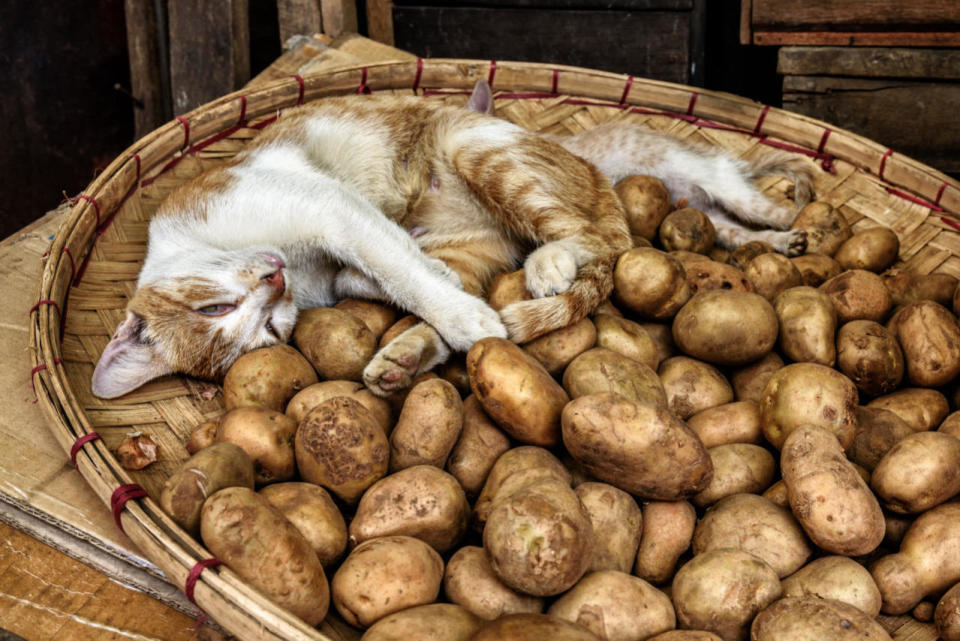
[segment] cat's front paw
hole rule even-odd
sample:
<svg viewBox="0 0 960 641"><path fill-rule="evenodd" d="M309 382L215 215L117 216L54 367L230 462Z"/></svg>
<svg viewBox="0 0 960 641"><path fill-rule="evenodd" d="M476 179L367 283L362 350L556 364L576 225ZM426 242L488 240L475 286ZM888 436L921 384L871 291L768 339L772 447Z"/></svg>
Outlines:
<svg viewBox="0 0 960 641"><path fill-rule="evenodd" d="M377 352L365 368L362 375L363 381L368 388L375 394L379 396L388 396L398 391L409 387L413 379L418 373L423 344L418 341L406 341L399 337Z"/></svg>
<svg viewBox="0 0 960 641"><path fill-rule="evenodd" d="M541 298L562 293L568 290L576 278L578 267L576 258L570 250L558 243L548 243L531 253L524 264L527 289L534 298Z"/></svg>
<svg viewBox="0 0 960 641"><path fill-rule="evenodd" d="M448 301L437 318L431 319L431 323L447 344L455 351L467 352L474 343L483 338L491 336L507 338L507 331L498 313L483 300L464 293L462 299L455 301Z"/></svg>
<svg viewBox="0 0 960 641"><path fill-rule="evenodd" d="M776 251L790 257L800 256L806 252L808 242L807 235L807 231L803 229L796 229L792 230L779 232L765 232L762 239L770 243Z"/></svg>

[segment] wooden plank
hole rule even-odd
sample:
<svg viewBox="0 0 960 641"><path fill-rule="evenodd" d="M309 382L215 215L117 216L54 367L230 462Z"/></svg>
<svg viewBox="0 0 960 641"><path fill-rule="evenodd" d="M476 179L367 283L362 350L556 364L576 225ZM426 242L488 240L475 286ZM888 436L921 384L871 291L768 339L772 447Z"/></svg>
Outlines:
<svg viewBox="0 0 960 641"><path fill-rule="evenodd" d="M168 0L168 9L170 52L170 76L174 115L182 114L200 105L240 88L248 81L250 73L249 48L248 0L223 0L219 2L197 2L193 0Z"/></svg>
<svg viewBox="0 0 960 641"><path fill-rule="evenodd" d="M299 35L311 36L322 31L322 25L320 0L278 0L277 5L279 32L281 43L286 45L290 38Z"/></svg>
<svg viewBox="0 0 960 641"><path fill-rule="evenodd" d="M321 0L323 32L327 35L334 38L346 32L358 32L358 18L355 0Z"/></svg>
<svg viewBox="0 0 960 641"><path fill-rule="evenodd" d="M138 101L134 108L134 120L135 138L140 138L171 118L169 80L163 70L161 48L155 3L138 0L125 0L124 4L132 96Z"/></svg>
<svg viewBox="0 0 960 641"><path fill-rule="evenodd" d="M947 25L960 27L960 4L954 0L865 0L849 1L822 0L752 0L752 22L754 30L763 31L804 30L809 31L884 31L909 25L928 26L941 31L948 31ZM872 30L870 26L883 26ZM910 31L921 31L915 28Z"/></svg>
<svg viewBox="0 0 960 641"><path fill-rule="evenodd" d="M694 0L484 0L480 2L475 2L470 4L492 7L526 8L541 9L578 9L643 10L689 10L693 8ZM420 6L432 3L427 3L422 0L395 0L394 4L398 6ZM446 4L469 4L465 2L453 3Z"/></svg>
<svg viewBox="0 0 960 641"><path fill-rule="evenodd" d="M753 35L753 44L772 46L800 45L805 46L881 46L904 47L910 46L925 47L951 47L960 46L960 31L936 32L838 32L824 31L810 32L764 31L756 30Z"/></svg>
<svg viewBox="0 0 960 641"><path fill-rule="evenodd" d="M960 50L904 48L795 47L784 47L778 51L778 73L785 75L812 75L851 76L863 78L922 78L927 80L948 79L960 79Z"/></svg>
<svg viewBox="0 0 960 641"><path fill-rule="evenodd" d="M390 0L367 0L366 6L367 26L367 31L370 38L374 40L391 46L394 44L393 21L393 7L394 3Z"/></svg>
<svg viewBox="0 0 960 641"><path fill-rule="evenodd" d="M752 23L751 19L752 13L752 0L741 0L740 6L741 6L740 20L739 41L740 45L748 45L752 44Z"/></svg>

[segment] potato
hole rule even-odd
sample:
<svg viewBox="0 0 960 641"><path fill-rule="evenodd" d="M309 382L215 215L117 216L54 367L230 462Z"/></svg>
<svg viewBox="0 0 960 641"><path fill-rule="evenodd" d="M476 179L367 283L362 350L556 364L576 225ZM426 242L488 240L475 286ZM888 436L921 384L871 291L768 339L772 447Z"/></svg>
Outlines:
<svg viewBox="0 0 960 641"><path fill-rule="evenodd" d="M697 434L706 449L730 443L744 443L759 444L765 441L761 428L759 407L754 401L737 401L702 410L687 419L687 425Z"/></svg>
<svg viewBox="0 0 960 641"><path fill-rule="evenodd" d="M425 542L409 536L388 536L365 541L354 548L336 571L330 585L333 604L345 622L355 627L366 628L386 616L404 609L432 603L439 594L443 572L443 562L439 554Z"/></svg>
<svg viewBox="0 0 960 641"><path fill-rule="evenodd" d="M601 315L594 318L594 324L596 328L596 346L614 351L626 357L642 363L655 370L660 360L656 343L647 331L639 324L624 318L619 318L608 315Z"/></svg>
<svg viewBox="0 0 960 641"><path fill-rule="evenodd" d="M467 368L473 394L477 397L487 414L508 434L519 441L536 445L553 446L559 442L559 419L562 408L569 401L569 397L537 360L506 339L490 337L476 342L467 353Z"/></svg>
<svg viewBox="0 0 960 641"><path fill-rule="evenodd" d="M201 450L182 463L180 467L164 483L159 500L160 506L181 528L196 537L200 532L201 509L206 498L221 489L236 486L254 489L254 468L249 456L242 448L231 443L216 443Z"/></svg>
<svg viewBox="0 0 960 641"><path fill-rule="evenodd" d="M604 391L614 392L635 401L665 403L667 399L661 380L653 369L645 364L608 349L599 347L587 351L575 358L564 371L563 385L572 399Z"/></svg>
<svg viewBox="0 0 960 641"><path fill-rule="evenodd" d="M800 272L786 256L776 253L766 253L758 256L749 262L744 269L745 275L752 285L755 292L759 295L771 301L784 290L802 285L802 278Z"/></svg>
<svg viewBox="0 0 960 641"><path fill-rule="evenodd" d="M900 315L897 327L897 337L902 347L906 368L907 378L913 386L934 387L944 385L954 379L960 372L960 327L955 316L944 307L931 301L920 301L906 306Z"/></svg>
<svg viewBox="0 0 960 641"><path fill-rule="evenodd" d="M446 362L436 367L435 372L439 377L451 383L457 390L461 397L465 397L471 393L468 374L466 369L465 354L461 353L452 355Z"/></svg>
<svg viewBox="0 0 960 641"><path fill-rule="evenodd" d="M192 431L185 444L186 451L192 455L209 446L215 442L216 433L219 425L219 420L204 421Z"/></svg>
<svg viewBox="0 0 960 641"><path fill-rule="evenodd" d="M702 261L684 265L687 283L692 293L696 294L700 292L718 290L727 290L753 292L753 286L742 271L730 265L715 261Z"/></svg>
<svg viewBox="0 0 960 641"><path fill-rule="evenodd" d="M582 577L592 559L594 535L587 511L569 485L560 480L548 478L532 484L494 502L483 531L483 545L494 572L505 585L521 592L535 596L552 596L568 590Z"/></svg>
<svg viewBox="0 0 960 641"><path fill-rule="evenodd" d="M641 511L635 500L626 492L607 483L595 482L585 482L576 486L574 490L587 512L595 535L593 557L586 571L615 570L629 574L634 563L641 534L643 521Z"/></svg>
<svg viewBox="0 0 960 641"><path fill-rule="evenodd" d="M900 244L898 236L889 228L880 226L858 232L844 242L832 257L846 270L853 269L861 269L877 273L881 272L891 266L898 256Z"/></svg>
<svg viewBox="0 0 960 641"><path fill-rule="evenodd" d="M819 641L827 639L834 641L891 641L891 637L878 622L852 605L831 599L824 599L817 596L785 597L760 612L751 626L750 632L752 641L781 641L788 639L799 641Z"/></svg>
<svg viewBox="0 0 960 641"><path fill-rule="evenodd" d="M609 298L601 302L593 311L590 316L592 318L602 315L608 315L623 319L623 313L613 304Z"/></svg>
<svg viewBox="0 0 960 641"><path fill-rule="evenodd" d="M310 410L321 403L337 396L344 396L349 397L359 402L372 413L377 423L388 436L394 425L393 415L389 403L383 399L375 395L361 383L355 381L337 380L328 380L311 385L298 392L288 403L285 413L299 424Z"/></svg>
<svg viewBox="0 0 960 641"><path fill-rule="evenodd" d="M581 626L559 618L544 614L512 614L500 618L488 623L475 634L471 641L542 641L546 639L553 641L601 641L599 637Z"/></svg>
<svg viewBox="0 0 960 641"><path fill-rule="evenodd" d="M882 557L871 565L870 570L883 599L882 610L885 614L897 615L907 612L926 596L938 594L960 580L960 502L949 502L935 507L918 516L904 535L898 553Z"/></svg>
<svg viewBox="0 0 960 641"><path fill-rule="evenodd" d="M686 207L669 213L663 220L658 231L660 243L667 251L682 250L704 254L712 247L716 239L716 229L708 216L700 210L694 208Z"/></svg>
<svg viewBox="0 0 960 641"><path fill-rule="evenodd" d="M755 258L760 255L770 253L775 253L776 250L769 244L765 242L756 240L743 244L731 253L729 264L742 271L745 270L746 266Z"/></svg>
<svg viewBox="0 0 960 641"><path fill-rule="evenodd" d="M463 401L463 426L459 438L447 460L446 468L459 482L468 496L474 496L479 493L490 470L499 456L508 450L510 446L509 437L493 423L483 410L477 398L472 394Z"/></svg>
<svg viewBox="0 0 960 641"><path fill-rule="evenodd" d="M298 427L294 420L277 411L263 407L247 406L234 409L229 411L221 417L215 438L216 442L228 442L239 446L246 451L254 465L255 481L258 485L293 479L296 474L296 464L293 441Z"/></svg>
<svg viewBox="0 0 960 641"><path fill-rule="evenodd" d="M334 308L347 312L364 322L375 338L379 339L390 326L396 321L397 313L395 309L386 305L366 300L354 299L343 299L334 305Z"/></svg>
<svg viewBox="0 0 960 641"><path fill-rule="evenodd" d="M419 639L435 641L469 641L481 625L481 619L457 605L442 603L434 603L405 609L383 617L367 629L360 641L409 641Z"/></svg>
<svg viewBox="0 0 960 641"><path fill-rule="evenodd" d="M829 296L837 312L838 322L843 324L853 320L871 320L879 322L885 319L892 306L892 300L888 290L879 276L871 272L863 270L848 270L820 285L819 290Z"/></svg>
<svg viewBox="0 0 960 641"><path fill-rule="evenodd" d="M774 373L784 366L784 361L777 353L771 352L755 362L741 367L734 370L731 375L731 382L735 391L735 398L739 401L749 401L758 402L762 397L765 386Z"/></svg>
<svg viewBox="0 0 960 641"><path fill-rule="evenodd" d="M714 290L696 294L681 308L674 319L672 330L676 345L687 355L716 365L743 365L757 360L770 351L777 340L778 330L777 315L768 301L758 294L728 290Z"/></svg>
<svg viewBox="0 0 960 641"><path fill-rule="evenodd" d="M418 317L411 315L407 315L397 320L386 329L379 337L377 345L377 349L381 348L409 329L422 322Z"/></svg>
<svg viewBox="0 0 960 641"><path fill-rule="evenodd" d="M656 237L658 228L671 209L670 195L661 180L652 176L636 175L621 179L613 188L623 204L631 234L649 240Z"/></svg>
<svg viewBox="0 0 960 641"><path fill-rule="evenodd" d="M321 307L304 310L300 312L293 334L294 343L313 366L322 379L362 380L362 371L377 350L377 339L365 322L348 312L338 309Z"/></svg>
<svg viewBox="0 0 960 641"><path fill-rule="evenodd" d="M643 503L644 525L634 567L634 574L654 584L661 584L671 580L678 560L690 547L697 520L696 510L688 501L648 501Z"/></svg>
<svg viewBox="0 0 960 641"><path fill-rule="evenodd" d="M680 628L692 628L714 632L725 641L743 641L747 638L751 622L756 614L781 596L781 585L777 574L767 563L747 552L728 548L708 551L694 557L678 570L672 584L672 598Z"/></svg>
<svg viewBox="0 0 960 641"><path fill-rule="evenodd" d="M840 274L844 269L830 255L808 254L791 258L791 261L801 274L802 284L807 286L818 287L826 281Z"/></svg>
<svg viewBox="0 0 960 641"><path fill-rule="evenodd" d="M854 437L856 426L856 408L858 404L857 388L846 376L828 367L813 363L794 363L779 370L769 379L759 403L762 430L768 442L779 449L791 431L801 425L812 424L826 428L838 438L843 450L848 448Z"/></svg>
<svg viewBox="0 0 960 641"><path fill-rule="evenodd" d="M801 527L788 508L784 508L761 496L754 494L741 493L727 496L708 509L695 528L692 544L694 556L712 550L731 548L748 552L765 561L782 578L798 570L814 552Z"/></svg>
<svg viewBox="0 0 960 641"><path fill-rule="evenodd" d="M637 324L648 333L653 340L657 350L658 363L668 358L677 354L676 348L672 334L672 319L670 324L650 322L642 322Z"/></svg>
<svg viewBox="0 0 960 641"><path fill-rule="evenodd" d="M522 346L524 350L538 360L551 375L558 375L575 357L594 346L597 341L597 329L594 323L587 317L578 322L566 327L552 331L533 340ZM602 318L613 318L606 316Z"/></svg>
<svg viewBox="0 0 960 641"><path fill-rule="evenodd" d="M653 402L636 402L614 393L605 392L581 397L570 402L562 412L562 430L563 442L569 454L596 478L640 497L662 500L677 500L689 497L705 488L713 472L709 455L695 434L662 404Z"/></svg>
<svg viewBox="0 0 960 641"><path fill-rule="evenodd" d="M322 488L311 483L295 482L273 484L260 489L259 494L265 498L276 508L295 526L311 545L324 568L329 568L340 559L347 546L347 528L343 517L330 495Z"/></svg>
<svg viewBox="0 0 960 641"><path fill-rule="evenodd" d="M348 504L357 501L364 490L387 473L389 446L385 435L370 412L357 401L346 397L335 397L318 405L307 413L297 430L294 443L297 465L303 480L323 486Z"/></svg>
<svg viewBox="0 0 960 641"><path fill-rule="evenodd" d="M313 627L325 618L329 606L330 591L322 565L310 543L268 500L247 487L229 487L215 492L204 503L201 516L201 537L208 550L241 578L279 606L288 610Z"/></svg>
<svg viewBox="0 0 960 641"><path fill-rule="evenodd" d="M278 411L283 411L288 401L300 390L318 381L317 375L310 363L299 352L288 345L276 345L254 350L240 356L228 370L223 383L223 399L226 410L244 406L262 406Z"/></svg>
<svg viewBox="0 0 960 641"><path fill-rule="evenodd" d="M782 580L783 597L797 597L812 596L844 602L855 607L873 619L879 615L881 604L880 593L869 572L864 566L850 558L842 556L825 556L811 562Z"/></svg>
<svg viewBox="0 0 960 641"><path fill-rule="evenodd" d="M641 641L655 634L674 629L676 625L676 616L669 597L644 580L616 570L590 572L549 607L548 614L579 624L607 641Z"/></svg>
<svg viewBox="0 0 960 641"><path fill-rule="evenodd" d="M761 496L771 501L778 506L789 509L789 502L786 484L781 479L769 487Z"/></svg>
<svg viewBox="0 0 960 641"><path fill-rule="evenodd" d="M722 641L721 637L711 632L702 630L673 630L656 635L647 639L647 641Z"/></svg>
<svg viewBox="0 0 960 641"><path fill-rule="evenodd" d="M544 609L544 599L520 593L504 585L497 577L492 568L482 547L476 546L463 546L453 553L447 564L444 575L444 591L448 599L480 618L486 620L492 620L505 615L520 613L541 613Z"/></svg>
<svg viewBox="0 0 960 641"><path fill-rule="evenodd" d="M937 429L937 431L955 436L955 437L960 438L960 411L951 413L942 421Z"/></svg>
<svg viewBox="0 0 960 641"><path fill-rule="evenodd" d="M683 356L676 356L663 361L658 369L658 374L666 394L667 403L671 411L679 418L686 419L693 415L706 409L734 401L732 386L718 370L708 363Z"/></svg>
<svg viewBox="0 0 960 641"><path fill-rule="evenodd" d="M824 294L813 287L799 286L784 290L774 300L774 308L780 329L779 343L784 354L794 362L811 362L833 367L836 359L837 349L835 341L837 324L837 316L831 300Z"/></svg>
<svg viewBox="0 0 960 641"><path fill-rule="evenodd" d="M851 556L863 555L872 551L884 540L885 522L879 505L867 485L847 459L834 433L825 428L810 424L804 424L791 431L783 443L781 454L781 472L788 491L790 508L812 541L821 548L829 552Z"/></svg>
<svg viewBox="0 0 960 641"><path fill-rule="evenodd" d="M570 486L571 478L570 472L549 450L532 446L521 446L505 451L493 465L474 506L474 519L480 526L484 523L495 501L538 481L545 479L558 479Z"/></svg>
<svg viewBox="0 0 960 641"><path fill-rule="evenodd" d="M516 271L501 273L494 277L487 289L488 302L493 309L498 310L512 303L533 299L526 287L526 281L525 270L521 269Z"/></svg>
<svg viewBox="0 0 960 641"><path fill-rule="evenodd" d="M896 414L915 431L923 431L935 429L949 413L949 407L946 397L940 392L936 390L919 388L904 388L877 398L867 403L867 407L885 409L891 411Z"/></svg>
<svg viewBox="0 0 960 641"><path fill-rule="evenodd" d="M765 449L757 445L738 443L732 443L717 446L707 450L712 462L714 471L710 483L701 491L692 497L692 502L698 507L704 507L712 504L729 495L743 493L760 493L772 484L776 473L777 465L772 455Z"/></svg>
<svg viewBox="0 0 960 641"><path fill-rule="evenodd" d="M944 594L937 604L934 614L934 620L940 641L960 641L960 582Z"/></svg>
<svg viewBox="0 0 960 641"><path fill-rule="evenodd" d="M902 273L884 276L884 283L890 291L893 304L899 306L922 300L931 300L947 308L952 310L954 295L957 289L958 279L948 274L934 273L924 275L904 272Z"/></svg>
<svg viewBox="0 0 960 641"><path fill-rule="evenodd" d="M890 411L871 407L857 407L857 427L853 441L846 451L849 460L872 472L880 460L894 444L914 432L900 417Z"/></svg>
<svg viewBox="0 0 960 641"><path fill-rule="evenodd" d="M859 390L867 394L877 396L889 393L896 389L902 380L904 371L904 358L900 345L895 337L882 325L874 321L866 320L854 320L843 325L837 335L837 367L852 380Z"/></svg>
<svg viewBox="0 0 960 641"><path fill-rule="evenodd" d="M912 433L898 441L885 453L876 466L871 477L870 486L886 508L894 512L913 514L919 513L946 501L960 493L960 439L941 432L924 431Z"/></svg>
<svg viewBox="0 0 960 641"><path fill-rule="evenodd" d="M361 498L349 527L350 544L360 543L374 538L395 535L411 536L424 541L442 554L450 550L460 541L467 529L470 507L462 488L450 474L430 465L419 465L403 469L381 479L368 488Z"/></svg>
<svg viewBox="0 0 960 641"><path fill-rule="evenodd" d="M808 203L799 213L792 224L790 229L803 229L807 231L807 248L806 253L832 256L846 240L852 237L853 233L844 217L828 203L819 201Z"/></svg>
<svg viewBox="0 0 960 641"><path fill-rule="evenodd" d="M686 281L685 271L679 260L662 251L650 248L635 248L623 253L617 261L614 271L614 298L618 304L645 319L654 320L664 320L673 316L690 297L690 291Z"/></svg>
<svg viewBox="0 0 960 641"><path fill-rule="evenodd" d="M404 403L395 427L390 436L390 455L389 470L394 471L418 465L432 465L442 469L450 452L459 438L463 422L463 405L459 394L453 384L438 378L419 383L412 388Z"/></svg>

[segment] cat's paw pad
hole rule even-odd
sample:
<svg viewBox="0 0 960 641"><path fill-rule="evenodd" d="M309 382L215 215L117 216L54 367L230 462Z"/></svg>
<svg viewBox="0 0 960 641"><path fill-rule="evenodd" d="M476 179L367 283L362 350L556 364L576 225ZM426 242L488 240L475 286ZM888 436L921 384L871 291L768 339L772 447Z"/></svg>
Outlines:
<svg viewBox="0 0 960 641"><path fill-rule="evenodd" d="M416 341L404 341L398 338L379 351L368 364L365 368L362 375L364 383L374 393L380 396L387 396L399 390L409 387L418 372L422 350L422 345Z"/></svg>
<svg viewBox="0 0 960 641"><path fill-rule="evenodd" d="M554 244L547 244L530 254L524 265L527 289L534 298L541 298L562 293L568 290L576 278L578 268L576 257L567 248Z"/></svg>
<svg viewBox="0 0 960 641"><path fill-rule="evenodd" d="M449 301L437 318L430 321L446 343L454 350L464 352L480 339L491 336L507 338L507 331L497 312L481 299L465 294L461 301Z"/></svg>
<svg viewBox="0 0 960 641"><path fill-rule="evenodd" d="M786 232L788 238L787 251L784 253L789 257L793 257L802 255L806 252L808 244L807 231L803 229L797 229Z"/></svg>

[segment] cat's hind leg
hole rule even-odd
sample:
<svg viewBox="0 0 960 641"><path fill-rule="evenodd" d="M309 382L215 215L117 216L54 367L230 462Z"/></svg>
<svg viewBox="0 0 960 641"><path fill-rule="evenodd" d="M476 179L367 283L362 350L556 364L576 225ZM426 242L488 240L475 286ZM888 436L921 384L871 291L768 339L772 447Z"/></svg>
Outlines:
<svg viewBox="0 0 960 641"><path fill-rule="evenodd" d="M717 244L725 248L733 250L751 241L759 240L768 243L778 252L790 257L802 255L806 250L807 244L807 236L806 231L801 229L780 231L781 230L755 230L746 227L725 213L715 208L710 208L706 211L717 232L716 240Z"/></svg>
<svg viewBox="0 0 960 641"><path fill-rule="evenodd" d="M415 377L446 361L452 352L434 328L425 323L419 323L399 335L376 353L363 371L363 381L372 392L380 396L387 396L410 385Z"/></svg>

